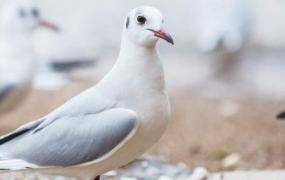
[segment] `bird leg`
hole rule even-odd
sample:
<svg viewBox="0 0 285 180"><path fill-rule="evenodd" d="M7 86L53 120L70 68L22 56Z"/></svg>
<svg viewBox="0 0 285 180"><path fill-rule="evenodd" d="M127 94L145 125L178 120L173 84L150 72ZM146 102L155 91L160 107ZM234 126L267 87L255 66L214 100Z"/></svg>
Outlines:
<svg viewBox="0 0 285 180"><path fill-rule="evenodd" d="M97 176L97 178L96 176L94 180L100 180L100 176Z"/></svg>

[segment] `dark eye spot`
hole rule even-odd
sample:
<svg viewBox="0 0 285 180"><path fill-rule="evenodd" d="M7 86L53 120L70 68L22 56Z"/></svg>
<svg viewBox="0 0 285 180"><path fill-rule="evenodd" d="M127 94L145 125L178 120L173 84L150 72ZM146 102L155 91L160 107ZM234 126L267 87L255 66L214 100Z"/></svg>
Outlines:
<svg viewBox="0 0 285 180"><path fill-rule="evenodd" d="M37 9L32 9L32 11L31 12L34 17L38 18L40 15L39 10Z"/></svg>
<svg viewBox="0 0 285 180"><path fill-rule="evenodd" d="M19 9L18 13L21 18L25 18L26 14L27 13L23 10L25 9Z"/></svg>
<svg viewBox="0 0 285 180"><path fill-rule="evenodd" d="M139 16L137 17L137 21L140 25L144 25L146 23L147 19L143 16Z"/></svg>
<svg viewBox="0 0 285 180"><path fill-rule="evenodd" d="M129 17L127 17L126 23L126 27L128 30L129 24L129 20L130 22Z"/></svg>

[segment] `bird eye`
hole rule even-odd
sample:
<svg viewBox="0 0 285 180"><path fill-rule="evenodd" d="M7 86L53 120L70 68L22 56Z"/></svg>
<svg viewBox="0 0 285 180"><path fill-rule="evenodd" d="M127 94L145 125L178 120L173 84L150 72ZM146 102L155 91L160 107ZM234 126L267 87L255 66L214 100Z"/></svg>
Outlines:
<svg viewBox="0 0 285 180"><path fill-rule="evenodd" d="M32 9L32 11L31 12L34 17L38 18L40 14L39 13L38 9Z"/></svg>
<svg viewBox="0 0 285 180"><path fill-rule="evenodd" d="M143 16L139 16L137 17L137 21L140 25L144 25L146 23L147 19Z"/></svg>

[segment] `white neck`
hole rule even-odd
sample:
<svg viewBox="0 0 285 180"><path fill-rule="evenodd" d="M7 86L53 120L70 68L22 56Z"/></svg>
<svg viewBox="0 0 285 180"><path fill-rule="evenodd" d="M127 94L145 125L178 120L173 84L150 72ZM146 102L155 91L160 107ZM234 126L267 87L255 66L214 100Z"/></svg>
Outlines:
<svg viewBox="0 0 285 180"><path fill-rule="evenodd" d="M0 31L0 45L2 50L0 50L1 51L6 50L14 52L33 52L33 37L32 33L24 31L23 32L11 29L9 29L2 27Z"/></svg>
<svg viewBox="0 0 285 180"><path fill-rule="evenodd" d="M103 81L107 81L111 83L114 88L119 88L123 87L122 91L128 91L132 92L144 89L146 93L150 91L159 93L164 92L165 88L163 67L157 51L155 47L146 47L140 46L134 43L127 38L123 36L119 56L117 61L110 73L105 77ZM134 86L130 86L131 83Z"/></svg>
<svg viewBox="0 0 285 180"><path fill-rule="evenodd" d="M6 41L12 41L12 43L15 41L19 42L20 41L25 40L29 41L32 40L33 36L32 33L24 31L23 32L14 30L5 29L1 29L0 34L1 32L1 39L4 39Z"/></svg>
<svg viewBox="0 0 285 180"><path fill-rule="evenodd" d="M128 39L128 38L124 31L122 39L120 52L116 63L114 68L122 68L122 70L126 70L126 69L138 72L143 71L146 73L153 68L162 68L161 65L160 59L156 48L155 45L152 47L146 47L135 44L135 43Z"/></svg>

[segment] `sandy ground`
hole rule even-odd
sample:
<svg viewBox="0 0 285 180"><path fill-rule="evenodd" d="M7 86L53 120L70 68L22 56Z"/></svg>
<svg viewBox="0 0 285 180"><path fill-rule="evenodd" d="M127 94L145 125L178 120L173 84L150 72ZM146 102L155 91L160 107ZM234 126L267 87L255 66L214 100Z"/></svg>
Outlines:
<svg viewBox="0 0 285 180"><path fill-rule="evenodd" d="M284 132L285 124L274 119L276 110L282 108L282 104L277 102L260 101L256 99L207 99L191 95L187 95L188 93L173 94L172 98L173 116L168 130L160 142L151 152L163 155L175 161L185 162L189 167L202 166L209 168L211 170L221 170L221 160L228 155L232 153L237 153L241 155L242 159L239 167L243 169L275 169L284 168L284 160L283 155L284 143Z"/></svg>

